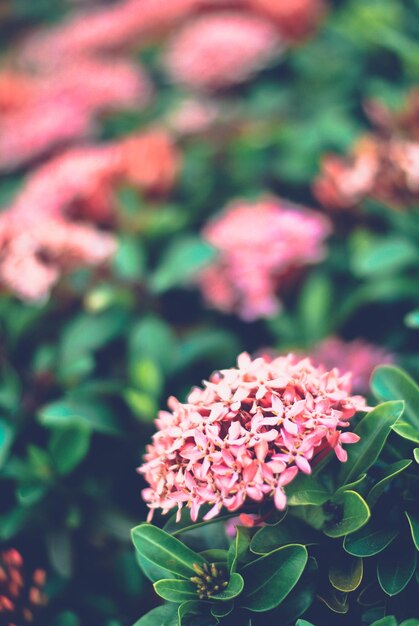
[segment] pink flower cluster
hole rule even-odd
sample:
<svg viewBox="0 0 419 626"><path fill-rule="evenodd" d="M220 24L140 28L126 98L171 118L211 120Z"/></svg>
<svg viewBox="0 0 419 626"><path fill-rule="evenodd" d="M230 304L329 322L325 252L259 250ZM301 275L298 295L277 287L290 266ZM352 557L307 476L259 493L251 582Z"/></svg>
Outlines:
<svg viewBox="0 0 419 626"><path fill-rule="evenodd" d="M124 59L108 60L92 58L80 58L67 63L58 63L48 69L42 68L35 73L29 72L6 70L0 77L0 171L11 170L22 165L54 148L78 141L94 133L96 118L100 113L118 109L143 107L150 101L152 90L148 78L140 67Z"/></svg>
<svg viewBox="0 0 419 626"><path fill-rule="evenodd" d="M262 317L269 317L277 312L280 306L276 295L290 273L308 264L316 263L323 259L325 252L323 242L332 229L329 220L321 214L306 210L278 199L271 198L252 203L242 201L228 205L221 215L207 225L203 232L203 237L218 251L218 256L214 263L200 274L198 278L199 285L204 297L211 306L225 312L236 312L245 320L249 321Z"/></svg>
<svg viewBox="0 0 419 626"><path fill-rule="evenodd" d="M179 156L169 137L163 130L151 130L105 146L73 149L51 160L30 175L11 207L0 215L0 286L27 300L43 300L62 274L80 266L101 264L109 259L116 250L116 240L113 234L98 229L98 224L109 226L112 222L115 210L115 190L118 185L124 183L132 184L147 194L159 194L167 192L171 187L179 169Z"/></svg>
<svg viewBox="0 0 419 626"><path fill-rule="evenodd" d="M283 49L274 25L264 18L246 12L220 12L201 16L187 23L181 30L176 33L168 48L165 59L166 68L172 80L195 88L208 89L219 89L246 80L265 65Z"/></svg>
<svg viewBox="0 0 419 626"><path fill-rule="evenodd" d="M344 431L355 412L367 410L364 399L359 396L351 396L350 374L341 377L336 369L330 371L312 365L309 359L300 359L292 354L271 360L263 358L251 359L247 353L239 355L237 367L214 373L202 388L194 388L184 404L172 396L168 403L171 412L161 411L156 422L158 429L147 449L144 463L139 469L150 486L143 491L143 497L151 509L149 519L158 507L165 513L177 507L179 516L183 506L189 507L192 520L196 520L201 506L207 504L213 505L203 519L209 519L217 515L224 506L231 512L240 509L248 499L258 503L272 497L276 508L282 511L286 506L287 500L285 487L301 472L310 475L315 457L333 449L339 461L346 462L347 454L342 445L358 441L359 437L352 432Z"/></svg>
<svg viewBox="0 0 419 626"><path fill-rule="evenodd" d="M332 368L335 364L339 364L339 372L344 374L350 371L353 389L358 393L367 393L369 389L369 382L372 372L378 365L394 363L394 356L381 347L369 343L360 339L347 342L337 337L330 337L325 340L316 346L311 354L311 358L313 362L322 366L327 369Z"/></svg>

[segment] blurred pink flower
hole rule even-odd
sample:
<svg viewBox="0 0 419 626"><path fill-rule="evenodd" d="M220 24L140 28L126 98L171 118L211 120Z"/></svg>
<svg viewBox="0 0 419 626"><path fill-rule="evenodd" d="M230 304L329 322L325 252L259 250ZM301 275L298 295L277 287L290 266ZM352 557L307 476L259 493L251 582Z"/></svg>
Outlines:
<svg viewBox="0 0 419 626"><path fill-rule="evenodd" d="M368 197L374 198L395 208L401 208L419 202L419 142L400 138L396 136L385 138L371 134L361 137L355 144L349 156L327 155L323 159L321 172L313 184L313 193L325 207L332 209L352 209Z"/></svg>
<svg viewBox="0 0 419 626"><path fill-rule="evenodd" d="M36 74L15 73L14 78L8 70L2 78L0 74L0 87L4 82L7 90L5 95L0 96L0 170L11 170L21 165L55 147L74 142L91 135L95 127L95 120L100 113L123 108L134 108L143 107L150 101L152 90L148 79L140 67L124 60L108 61L93 59L80 59L75 63L58 65L55 70ZM6 94L17 89L15 96Z"/></svg>
<svg viewBox="0 0 419 626"><path fill-rule="evenodd" d="M170 129L180 136L202 134L208 131L218 119L220 113L220 109L217 103L209 101L208 99L201 99L192 97L188 97L170 112L166 121Z"/></svg>
<svg viewBox="0 0 419 626"><path fill-rule="evenodd" d="M313 366L308 359L300 359L292 354L272 360L260 358L252 360L247 353L239 355L237 368L224 369L213 374L202 388L193 388L185 404L171 396L168 403L170 411L161 411L156 422L158 429L147 449L144 463L139 469L150 486L143 491L143 497L150 508L150 520L155 509L160 508L166 513L176 507L179 515L183 506L189 507L192 520L196 520L201 506L208 503L213 506L204 518L209 519L218 514L223 506L232 512L240 509L248 499L256 503L272 497L277 509L284 509L287 502L285 486L293 480L300 471L309 475L314 458L333 449L339 461L346 462L347 454L342 445L358 441L359 437L351 432L343 432L355 412L367 410L364 399L359 396L351 396L350 374L339 376L338 371Z"/></svg>
<svg viewBox="0 0 419 626"><path fill-rule="evenodd" d="M97 229L99 224L108 226L112 225L115 209L115 193L117 186L123 183L135 185L146 194L165 193L172 187L178 171L179 156L169 136L162 130L152 129L117 142L101 146L70 150L51 160L30 175L11 207L0 215L0 285L25 300L41 300L48 296L50 289L59 279L61 274L79 266L100 264L108 260L117 249L114 234Z"/></svg>
<svg viewBox="0 0 419 626"><path fill-rule="evenodd" d="M316 346L311 355L312 361L327 369L335 366L341 374L351 373L352 385L354 390L358 393L367 393L369 389L369 382L373 369L379 365L393 363L395 359L393 355L383 348L359 339L347 342L337 337L330 337L325 340Z"/></svg>
<svg viewBox="0 0 419 626"><path fill-rule="evenodd" d="M283 37L289 40L298 40L307 36L317 26L323 15L325 10L325 3L321 0L249 0L251 6L271 19L278 27Z"/></svg>
<svg viewBox="0 0 419 626"><path fill-rule="evenodd" d="M70 16L67 20L55 27L36 32L25 41L21 47L19 57L20 62L29 66L34 64L48 66L58 58L62 60L75 58L80 55L90 55L109 51L122 50L143 45L148 36L157 34L175 25L179 19L183 18L200 5L200 0L126 0L110 6L98 8L87 11L80 11Z"/></svg>
<svg viewBox="0 0 419 626"><path fill-rule="evenodd" d="M282 45L273 25L263 18L250 13L240 12L216 12L202 15L189 22L175 34L169 45L165 59L166 69L172 80L194 88L207 89L218 89L242 82L269 63L273 56L282 50Z"/></svg>
<svg viewBox="0 0 419 626"><path fill-rule="evenodd" d="M332 229L329 220L321 214L298 207L275 198L270 198L251 203L242 201L227 206L223 213L205 227L202 237L218 250L218 256L214 263L200 274L198 278L200 288L205 298L210 305L224 312L236 312L244 319L249 321L261 317L270 317L278 311L280 304L276 295L287 275L294 270L322 260L325 253L323 242Z"/></svg>

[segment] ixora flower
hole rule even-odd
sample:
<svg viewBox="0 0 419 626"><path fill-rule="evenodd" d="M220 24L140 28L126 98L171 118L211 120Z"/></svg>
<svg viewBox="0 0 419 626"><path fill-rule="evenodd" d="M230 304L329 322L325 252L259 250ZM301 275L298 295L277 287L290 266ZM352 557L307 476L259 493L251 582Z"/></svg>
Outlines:
<svg viewBox="0 0 419 626"><path fill-rule="evenodd" d="M346 429L354 412L367 410L363 397L351 395L351 374L340 376L336 369L328 371L292 354L274 359L264 358L253 359L244 352L238 358L237 367L214 373L202 388L193 388L185 404L172 397L167 402L171 412L161 411L156 422L158 430L147 450L144 464L138 469L150 486L143 491L143 497L150 508L149 521L155 509L160 508L166 513L176 507L179 515L183 506L189 507L192 520L196 520L201 506L209 503L212 507L204 519L212 519L225 506L230 512L240 509L247 499L257 503L272 497L277 510L285 509L287 501L284 487L300 473L310 474L313 462L317 456L333 449L338 459L344 463L348 456L342 445L357 442L359 437Z"/></svg>
<svg viewBox="0 0 419 626"><path fill-rule="evenodd" d="M0 552L0 623L9 626L28 624L33 623L34 617L38 612L39 609L47 603L47 599L42 590L46 579L45 571L40 569L35 570L30 577L25 576L23 559L20 553L13 548Z"/></svg>
<svg viewBox="0 0 419 626"><path fill-rule="evenodd" d="M284 1L272 0L250 0L250 4L256 9L270 17L277 25L280 31L285 38L292 40L298 40L305 37L317 26L325 11L325 6L322 0L288 0Z"/></svg>
<svg viewBox="0 0 419 626"><path fill-rule="evenodd" d="M294 271L308 264L316 263L322 260L325 253L323 242L331 230L330 222L325 216L285 202L277 198L269 198L254 202L239 201L227 206L223 212L206 226L203 232L203 238L217 250L218 255L214 263L198 275L198 283L205 299L213 307L227 313L236 312L246 321L274 315L281 306L276 294Z"/></svg>
<svg viewBox="0 0 419 626"><path fill-rule="evenodd" d="M179 82L194 88L211 90L223 88L244 81L267 64L283 47L273 25L262 17L243 12L220 12L195 18L176 33L169 46L165 60L167 70L174 82Z"/></svg>

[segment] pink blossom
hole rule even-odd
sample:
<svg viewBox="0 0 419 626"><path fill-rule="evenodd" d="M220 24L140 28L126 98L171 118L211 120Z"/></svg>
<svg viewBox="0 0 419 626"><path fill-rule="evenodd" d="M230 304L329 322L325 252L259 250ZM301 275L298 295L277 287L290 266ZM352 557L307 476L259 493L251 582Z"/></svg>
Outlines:
<svg viewBox="0 0 419 626"><path fill-rule="evenodd" d="M15 73L14 80L7 71L4 80L0 75L0 85L7 80L6 88L13 90L15 85L19 88L15 99L6 95L0 97L0 170L10 170L21 165L53 148L74 142L93 134L97 117L101 113L116 109L144 107L151 99L151 86L147 77L140 67L123 60L106 61L94 59L80 59L75 63L59 64L52 70L35 74Z"/></svg>
<svg viewBox="0 0 419 626"><path fill-rule="evenodd" d="M163 509L163 513L186 506L190 509L192 519L196 521L201 505L212 505L205 519L216 516L224 506L230 511L240 510L247 500L259 503L271 497L279 510L286 507L286 485L293 481L299 472L310 473L314 456L333 448L339 460L346 461L346 452L341 444L354 443L359 439L354 433L341 431L349 426L349 421L356 411L366 411L364 398L351 395L350 376L340 376L336 368L330 371L313 365L309 359L301 359L291 354L271 360L260 358L252 360L247 353L239 355L237 367L216 372L200 387L192 390L185 404L172 397L168 400L169 411L161 411L156 422L158 429L144 457L145 461L139 470L150 486L143 491L143 497L151 509L149 519L157 508Z"/></svg>
<svg viewBox="0 0 419 626"><path fill-rule="evenodd" d="M298 40L307 36L318 24L324 14L325 6L323 0L288 0L284 1L276 0L249 0L251 6L267 16L275 23L284 37L290 40Z"/></svg>
<svg viewBox="0 0 419 626"><path fill-rule="evenodd" d="M48 66L58 58L63 60L72 59L80 55L89 55L141 46L147 38L174 26L180 20L201 4L201 0L126 0L117 3L112 6L96 8L89 11L79 11L57 26L36 32L25 41L20 50L19 59L22 64Z"/></svg>
<svg viewBox="0 0 419 626"><path fill-rule="evenodd" d="M161 194L167 192L174 183L179 168L179 156L172 141L165 131L158 129L152 129L116 142L100 146L70 150L51 160L29 175L11 207L0 215L0 285L25 300L41 300L48 296L50 289L59 279L62 274L81 266L96 266L108 261L116 249L116 240L113 234L102 230L98 226L112 226L115 212L115 191L119 184L126 183L135 185L146 194Z"/></svg>
<svg viewBox="0 0 419 626"><path fill-rule="evenodd" d="M367 393L369 388L369 382L371 374L375 367L382 364L394 363L394 356L382 347L374 345L359 339L347 342L337 337L330 337L319 344L318 344L312 352L311 357L314 363L321 365L327 369L336 366L341 374L351 372L352 382L352 386L357 393Z"/></svg>
<svg viewBox="0 0 419 626"><path fill-rule="evenodd" d="M199 286L205 298L210 305L224 312L237 312L244 320L253 320L259 317L268 317L274 315L280 307L277 294L289 273L308 264L316 263L322 260L325 253L323 242L331 229L329 221L321 214L309 211L275 198L271 198L252 203L243 201L234 203L226 207L222 214L207 225L203 232L204 239L214 246L219 255L213 265L203 271L199 277Z"/></svg>
<svg viewBox="0 0 419 626"><path fill-rule="evenodd" d="M244 12L219 12L200 16L187 23L182 29L176 32L168 48L165 60L167 70L172 80L195 88L208 89L218 89L244 81L267 64L283 48L273 26L264 18Z"/></svg>
<svg viewBox="0 0 419 626"><path fill-rule="evenodd" d="M23 558L19 552L14 548L10 548L0 553L0 613L2 616L2 624L6 624L10 626L14 624L28 624L33 622L39 611L43 606L47 604L47 598L43 592L43 588L45 584L46 574L44 570L38 569L29 575L25 571Z"/></svg>

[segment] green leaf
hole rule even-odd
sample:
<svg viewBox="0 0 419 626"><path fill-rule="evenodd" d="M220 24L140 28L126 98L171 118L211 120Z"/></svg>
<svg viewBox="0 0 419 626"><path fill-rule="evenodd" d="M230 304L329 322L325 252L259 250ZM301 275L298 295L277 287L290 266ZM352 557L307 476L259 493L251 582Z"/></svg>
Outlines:
<svg viewBox="0 0 419 626"><path fill-rule="evenodd" d="M349 604L347 594L330 587L330 588L319 592L317 596L329 609L335 613L340 614L346 614L349 610Z"/></svg>
<svg viewBox="0 0 419 626"><path fill-rule="evenodd" d="M350 554L354 556L365 557L370 557L383 551L395 539L398 534L397 528L379 525L374 517L361 529L355 533L347 536L344 540L344 549Z"/></svg>
<svg viewBox="0 0 419 626"><path fill-rule="evenodd" d="M192 601L190 600L185 602L178 606L178 626L190 626L191 622L190 617L193 616L200 616L204 614L205 610L202 601ZM215 622L209 621L211 617L207 616L208 621L207 624L209 626Z"/></svg>
<svg viewBox="0 0 419 626"><path fill-rule="evenodd" d="M383 365L374 370L371 380L371 387L374 394L380 401L395 400L404 400L405 404L404 419L418 430L419 428L419 387L410 376L401 369L395 366L389 365Z"/></svg>
<svg viewBox="0 0 419 626"><path fill-rule="evenodd" d="M285 489L287 496L287 503L289 506L298 505L323 505L331 496L330 490L328 490L319 483L319 479L315 476L302 474L300 473Z"/></svg>
<svg viewBox="0 0 419 626"><path fill-rule="evenodd" d="M228 551L225 549L214 548L212 549L207 549L198 553L206 560L211 563L227 563Z"/></svg>
<svg viewBox="0 0 419 626"><path fill-rule="evenodd" d="M410 313L406 315L404 321L406 325L410 328L419 328L419 309L417 309L410 312Z"/></svg>
<svg viewBox="0 0 419 626"><path fill-rule="evenodd" d="M328 536L334 538L342 537L354 532L366 524L370 516L370 511L368 506L364 499L357 493L353 491L346 491L339 495L333 502L343 507L342 518L334 524L326 523L324 533Z"/></svg>
<svg viewBox="0 0 419 626"><path fill-rule="evenodd" d="M211 613L214 617L221 618L225 617L231 613L234 609L234 603L233 601L230 601L226 602L215 604L211 606Z"/></svg>
<svg viewBox="0 0 419 626"><path fill-rule="evenodd" d="M255 534L252 539L250 546L251 551L256 554L266 554L271 552L280 546L301 541L306 545L318 542L320 538L313 529L302 521L294 518L287 518L274 525L262 527Z"/></svg>
<svg viewBox="0 0 419 626"><path fill-rule="evenodd" d="M152 562L137 551L135 552L136 559L141 569L147 578L153 583L161 579L165 579L170 578L171 572L156 564Z"/></svg>
<svg viewBox="0 0 419 626"><path fill-rule="evenodd" d="M402 591L410 581L414 574L416 568L417 558L417 551L411 549L411 547L401 535L397 540L392 543L385 551L380 554L377 567L377 575L380 586L387 595L392 596L396 595Z"/></svg>
<svg viewBox="0 0 419 626"><path fill-rule="evenodd" d="M411 513L405 512L410 528L411 533L413 541L417 550L419 550L419 518Z"/></svg>
<svg viewBox="0 0 419 626"><path fill-rule="evenodd" d="M191 600L197 600L197 588L195 584L187 580L169 579L164 579L156 582L153 584L155 590L158 595L167 601L171 602L182 603Z"/></svg>
<svg viewBox="0 0 419 626"><path fill-rule="evenodd" d="M388 274L399 270L415 262L418 257L416 247L406 239L388 237L376 240L369 246L362 250L358 250L356 255L352 259L352 267L354 272L357 276L364 277L380 274Z"/></svg>
<svg viewBox="0 0 419 626"><path fill-rule="evenodd" d="M412 618L405 620L401 623L400 622L400 626L418 626L419 623L418 618Z"/></svg>
<svg viewBox="0 0 419 626"><path fill-rule="evenodd" d="M355 429L355 433L360 436L360 441L348 447L348 460L342 466L339 473L338 480L339 484L348 483L367 471L374 463L379 456L392 427L399 418L403 411L404 406L403 402L397 401L383 403L379 405L366 415L362 419Z"/></svg>
<svg viewBox="0 0 419 626"><path fill-rule="evenodd" d="M236 526L236 536L233 544L232 543L228 552L228 563L230 572L235 572L244 556L248 553L250 541L251 534L249 528L241 526Z"/></svg>
<svg viewBox="0 0 419 626"><path fill-rule="evenodd" d="M177 348L176 343L176 339L169 325L157 317L148 316L143 319L134 325L128 337L128 342L130 362L134 362L140 359L148 359L161 366L164 371L170 369L172 356L176 353Z"/></svg>
<svg viewBox="0 0 419 626"><path fill-rule="evenodd" d="M318 582L318 568L316 560L312 557L309 557L306 567L301 577L295 587L285 599L281 602L280 606L273 610L269 615L272 619L272 624L288 624L295 620L299 616L304 614L312 604L314 600Z"/></svg>
<svg viewBox="0 0 419 626"><path fill-rule="evenodd" d="M398 461L386 467L385 474L383 478L373 486L368 495L366 499L368 505L371 509L375 505L390 483L390 482L411 465L412 461L408 459Z"/></svg>
<svg viewBox="0 0 419 626"><path fill-rule="evenodd" d="M328 578L334 588L342 592L348 593L353 591L358 588L361 583L363 576L363 562L362 558L352 556L342 551L333 556L333 561L329 568Z"/></svg>
<svg viewBox="0 0 419 626"><path fill-rule="evenodd" d="M415 448L413 451L415 461L419 464L419 448Z"/></svg>
<svg viewBox="0 0 419 626"><path fill-rule="evenodd" d="M330 310L332 302L332 290L330 281L324 273L317 272L309 275L304 285L300 295L299 306L299 318L301 323L300 327L305 337L308 342L318 341L328 332L330 320Z"/></svg>
<svg viewBox="0 0 419 626"><path fill-rule="evenodd" d="M59 473L64 475L69 473L84 459L88 452L90 444L90 430L86 427L79 427L77 428L62 428L53 432L49 445L49 450L54 462L55 467Z"/></svg>
<svg viewBox="0 0 419 626"><path fill-rule="evenodd" d="M112 263L115 274L122 279L135 281L141 279L144 273L146 262L145 251L141 241L136 237L125 234L119 236L119 241L117 251L113 258Z"/></svg>
<svg viewBox="0 0 419 626"><path fill-rule="evenodd" d="M370 626L398 626L397 619L393 616L387 616L385 617L380 619L373 622Z"/></svg>
<svg viewBox="0 0 419 626"><path fill-rule="evenodd" d="M11 427L6 421L0 420L0 470L2 466L3 466L7 459L13 440L14 433Z"/></svg>
<svg viewBox="0 0 419 626"><path fill-rule="evenodd" d="M164 563L164 568L177 575L187 578L196 575L193 565L197 564L201 565L206 562L201 556L186 546L181 542L164 531L149 524L141 524L132 530L132 537L134 545L139 553L153 563L161 567Z"/></svg>
<svg viewBox="0 0 419 626"><path fill-rule="evenodd" d="M173 242L166 250L158 268L151 277L151 288L156 293L161 293L178 285L183 284L209 264L215 256L215 250L208 244L196 237L190 236L180 238L176 238Z"/></svg>
<svg viewBox="0 0 419 626"><path fill-rule="evenodd" d="M94 315L90 314L82 313L72 319L66 326L62 335L60 346L60 355L63 362L71 362L77 357L88 352L94 351L106 345L116 337L124 330L126 322L126 314L120 310L110 309Z"/></svg>
<svg viewBox="0 0 419 626"><path fill-rule="evenodd" d="M44 406L39 410L37 415L39 422L46 427L63 428L88 428L94 431L109 435L119 434L120 431L118 423L109 407L103 402L98 400L97 397L87 395L79 398L67 397Z"/></svg>
<svg viewBox="0 0 419 626"><path fill-rule="evenodd" d="M391 429L403 438L411 441L416 444L419 444L419 430L415 427L405 422L397 422Z"/></svg>
<svg viewBox="0 0 419 626"><path fill-rule="evenodd" d="M295 586L300 578L307 563L308 557L306 548L301 545L287 545L259 558L244 567L241 571L245 584L244 596L241 602L241 606L255 612L267 611L279 605Z"/></svg>
<svg viewBox="0 0 419 626"><path fill-rule="evenodd" d="M244 581L241 575L237 573L232 573L229 580L228 586L221 592L210 597L213 600L227 601L233 599L240 595L243 589L244 585Z"/></svg>
<svg viewBox="0 0 419 626"><path fill-rule="evenodd" d="M135 389L129 388L124 390L122 395L129 408L138 420L145 423L152 423L156 416L158 411L156 400L146 393L138 391Z"/></svg>
<svg viewBox="0 0 419 626"><path fill-rule="evenodd" d="M160 606L152 610L145 615L132 626L178 626L177 606L173 604Z"/></svg>
<svg viewBox="0 0 419 626"><path fill-rule="evenodd" d="M307 621L303 619L298 619L295 625L296 626L315 626L312 623Z"/></svg>

